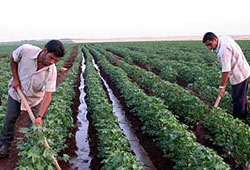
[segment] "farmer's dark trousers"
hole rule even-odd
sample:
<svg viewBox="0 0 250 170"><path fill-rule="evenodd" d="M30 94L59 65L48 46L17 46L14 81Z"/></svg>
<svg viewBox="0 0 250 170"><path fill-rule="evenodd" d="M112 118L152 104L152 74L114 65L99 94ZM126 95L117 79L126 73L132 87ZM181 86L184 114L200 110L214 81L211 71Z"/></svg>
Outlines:
<svg viewBox="0 0 250 170"><path fill-rule="evenodd" d="M15 132L15 128L16 122L21 112L20 107L21 104L18 101L14 100L9 94L8 98L6 115L5 116L5 120L4 125L2 131L1 142L6 145L9 146L10 146L12 141L13 141ZM31 108L31 109L35 116L36 115L37 115L39 110L40 104L36 106ZM29 128L31 126L31 122L29 119L28 124Z"/></svg>
<svg viewBox="0 0 250 170"><path fill-rule="evenodd" d="M232 95L233 113L233 117L241 119L246 120L247 116L247 102L248 90L248 86L249 78L247 78L247 79L239 84L235 85L232 85Z"/></svg>

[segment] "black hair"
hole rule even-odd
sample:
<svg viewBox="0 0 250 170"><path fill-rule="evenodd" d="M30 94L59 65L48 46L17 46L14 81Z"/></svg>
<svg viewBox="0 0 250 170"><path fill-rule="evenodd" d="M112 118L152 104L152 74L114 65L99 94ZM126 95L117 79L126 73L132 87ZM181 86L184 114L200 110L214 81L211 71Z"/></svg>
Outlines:
<svg viewBox="0 0 250 170"><path fill-rule="evenodd" d="M214 39L214 38L218 38L217 37L214 33L210 32L207 32L203 37L203 43L205 43L208 39L210 41Z"/></svg>
<svg viewBox="0 0 250 170"><path fill-rule="evenodd" d="M55 53L53 54L59 57L63 57L65 55L65 51L64 46L61 41L57 40L52 40L48 42L45 46L45 47L49 53Z"/></svg>

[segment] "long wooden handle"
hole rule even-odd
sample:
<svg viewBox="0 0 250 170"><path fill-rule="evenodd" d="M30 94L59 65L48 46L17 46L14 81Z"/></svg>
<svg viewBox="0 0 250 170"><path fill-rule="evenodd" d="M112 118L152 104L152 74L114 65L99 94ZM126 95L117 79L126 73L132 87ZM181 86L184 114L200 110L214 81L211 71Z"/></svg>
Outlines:
<svg viewBox="0 0 250 170"><path fill-rule="evenodd" d="M35 124L35 118L33 113L24 95L20 88L18 86L17 90L18 94L22 101L25 107L28 112L30 118L33 124L34 122Z"/></svg>
<svg viewBox="0 0 250 170"><path fill-rule="evenodd" d="M25 97L25 96L19 87L17 88L17 92L23 103L25 107L28 112L30 118L33 124L34 122L35 124L35 118L33 113ZM57 170L61 170L61 169L56 158L55 158L54 154L52 154L52 158ZM50 147L46 138L45 136L44 138L45 146L46 148L50 148Z"/></svg>
<svg viewBox="0 0 250 170"><path fill-rule="evenodd" d="M52 154L52 158L57 170L61 170L60 166L54 154ZM51 148L50 147L46 138L45 136L44 139L45 145L47 148Z"/></svg>
<svg viewBox="0 0 250 170"><path fill-rule="evenodd" d="M221 99L221 96L219 95L216 100L215 105L214 103L214 107L218 107L219 104Z"/></svg>

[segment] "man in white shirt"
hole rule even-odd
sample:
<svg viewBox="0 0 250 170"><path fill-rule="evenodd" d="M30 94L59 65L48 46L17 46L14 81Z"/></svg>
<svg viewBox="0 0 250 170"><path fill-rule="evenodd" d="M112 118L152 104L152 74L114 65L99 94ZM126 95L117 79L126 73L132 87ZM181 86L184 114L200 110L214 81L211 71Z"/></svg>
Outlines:
<svg viewBox="0 0 250 170"><path fill-rule="evenodd" d="M218 37L212 32L207 32L203 38L203 43L211 50L216 52L219 61L222 69L221 83L219 87L219 94L222 98L224 95L228 80L229 78L232 89L232 94L233 112L233 116L243 120L247 120L247 102L248 88L248 84L250 73L250 67L240 47L232 38L228 36L224 36Z"/></svg>
<svg viewBox="0 0 250 170"><path fill-rule="evenodd" d="M16 91L17 88L20 87L25 95L35 117L36 117L35 122L38 125L42 126L43 122L42 118L43 118L49 106L52 99L52 95L56 90L56 84L57 72L55 64L60 58L64 56L65 52L63 44L57 40L51 40L45 45L44 49L28 44L24 44L12 52L10 59L10 64L12 73L12 77L9 84L7 108L4 125L2 131L0 153L0 157L6 157L9 152L9 148L14 137L15 123L21 112L21 110L26 110ZM31 120L29 118L29 125L31 124Z"/></svg>

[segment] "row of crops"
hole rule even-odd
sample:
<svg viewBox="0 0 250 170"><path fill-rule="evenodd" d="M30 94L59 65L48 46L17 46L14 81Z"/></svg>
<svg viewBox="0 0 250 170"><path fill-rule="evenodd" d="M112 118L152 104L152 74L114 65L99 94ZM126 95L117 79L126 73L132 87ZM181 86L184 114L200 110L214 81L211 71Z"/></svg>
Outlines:
<svg viewBox="0 0 250 170"><path fill-rule="evenodd" d="M250 161L250 129L247 123L232 117L231 113L231 105L230 86L228 86L226 95L222 100L219 108L211 107L218 94L218 88L220 81L220 67L215 55L209 52L201 42L146 42L134 43L114 43L84 44L80 45L86 61L86 69L84 76L86 83L86 101L92 124L96 131L98 144L98 156L101 161L101 169L144 169L143 165L132 151L128 140L120 128L119 123L112 110L112 105L107 96L107 92L99 75L92 62L93 57L104 74L109 78L107 82L112 84L112 89L118 91L121 100L128 113L138 118L141 126L142 135L149 137L163 153L162 159L170 160L173 164L171 169L245 169ZM19 141L20 152L19 169L53 169L54 167L51 157L52 152L58 157L58 153L66 147L66 138L70 136L67 130L73 126L71 105L74 97L73 87L75 86L79 66L82 58L78 57L68 74L65 81L60 85L54 96L43 128L33 127L32 131L25 128L21 130L29 142ZM200 122L205 128L205 143L199 143L195 131ZM7 95L7 87L0 92L6 94L5 98L1 96L0 115L0 126L2 125L1 118L3 118ZM7 59L0 57L1 63L6 69L6 85L1 84L0 88L6 86L11 75ZM249 41L239 41L244 51L250 58ZM44 149L42 134L47 137L52 149ZM65 60L57 64L57 68L60 69ZM65 155L61 159L67 160L69 156ZM79 50L78 56L82 55ZM68 48L73 48L71 44Z"/></svg>
<svg viewBox="0 0 250 170"><path fill-rule="evenodd" d="M163 102L155 97L150 97L139 88L139 86L131 82L124 71L119 68L113 66L102 56L96 53L94 54L98 59L98 63L110 76L113 82L114 82L124 98L127 106L131 111L133 113L137 115L142 123L143 132L153 137L158 147L162 149L165 155L164 156L171 158L176 164L176 169L183 169L202 167L208 167L212 166L224 169L228 167L216 153L210 149L203 146L196 142L193 134L187 131L187 127L184 125L179 123L177 119L173 116L163 103Z"/></svg>
<svg viewBox="0 0 250 170"><path fill-rule="evenodd" d="M118 125L118 122L112 111L112 106L109 102L104 89L103 88L101 80L98 74L93 65L92 61L91 56L88 50L84 48L84 55L86 58L86 88L87 88L86 92L88 96L86 101L88 106L88 112L91 113L92 121L93 125L97 132L98 138L99 157L101 157L103 161L102 164L104 169L142 169L142 167L139 163L136 157L132 155L129 143L125 136L123 135L122 131Z"/></svg>
<svg viewBox="0 0 250 170"><path fill-rule="evenodd" d="M216 99L218 95L218 87L220 83L220 67L217 60L217 57L206 49L204 45L201 43L186 42L186 47L181 49L185 43L177 45L169 49L164 47L162 51L160 48L151 49L148 45L154 46L151 44L145 44L146 47L141 47L136 44L133 48L131 44L126 44L122 47L118 44L101 44L100 46L108 51L118 55L123 58L126 62L144 66L148 70L152 71L158 75L163 79L173 83L183 84L183 81L186 89L194 92L203 100L213 103ZM228 112L231 112L231 87L229 84L227 87L227 91L221 102L220 107L224 109ZM243 50L245 53L249 62L250 60L250 55L248 46L249 42L247 41L243 41L238 44L243 44ZM187 46L191 46L192 44L194 47L187 50ZM159 42L155 44L159 44L163 45L165 44ZM248 100L248 106L250 110L250 103ZM177 50L180 53L177 56ZM177 49L174 53L173 49ZM168 43L165 45L168 46Z"/></svg>
<svg viewBox="0 0 250 170"><path fill-rule="evenodd" d="M190 94L189 91L173 82L173 83L149 71L147 71L131 64L136 56L130 55L126 60L126 56L117 50L123 47L110 47L106 48L101 45L91 45L90 48L91 53L96 57L98 56L105 57L109 60L110 63L106 62L103 65L101 60L100 64L106 72L105 68L112 63L121 68L126 72L126 77L130 77L130 79L136 82L140 87L142 89L147 92L153 93L154 96L161 98L172 114L176 115L177 119L181 117L182 122L192 128L196 126L199 120L202 120L203 124L209 131L208 139L215 145L223 148L223 157L229 157L233 158L237 165L242 166L247 162L249 162L249 141L250 137L249 126L240 120L234 118L224 110L217 108L213 108L211 109L206 105L197 97ZM114 54L122 56L122 60L115 58ZM129 94L120 94L124 97ZM118 72L114 74L117 75L121 76ZM117 82L122 82L123 78ZM144 103L153 103L151 102L145 102L144 98ZM145 59L143 63L148 62ZM137 93L131 92L130 94L135 94ZM144 109L143 112L150 109ZM138 98L135 102L139 102ZM108 51L114 52L112 54ZM156 115L156 111L151 111L155 113ZM163 140L161 142L165 141L167 140ZM145 57L147 54L144 54Z"/></svg>

